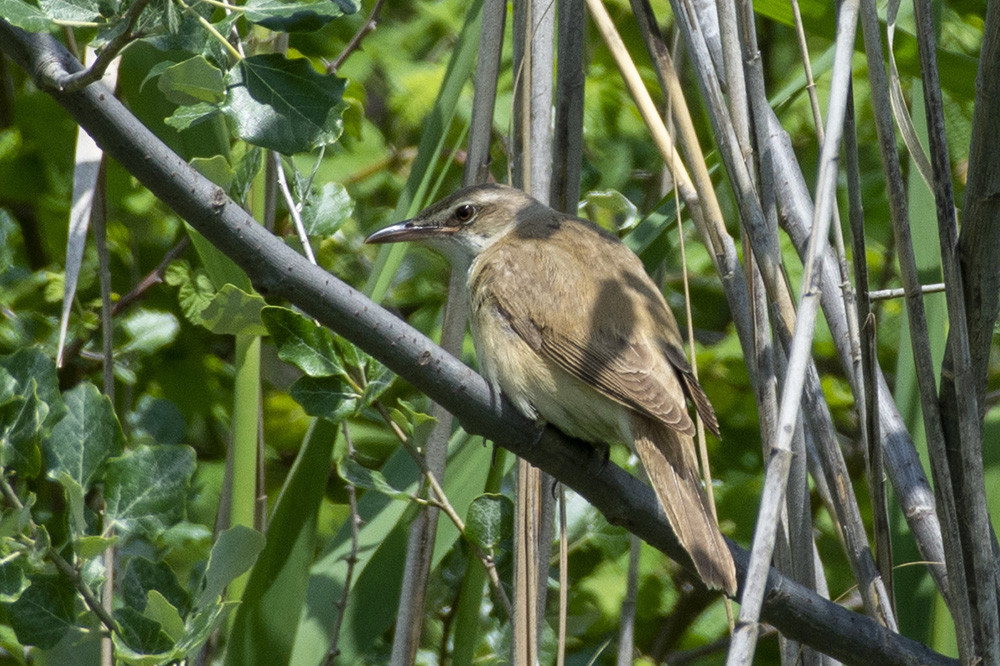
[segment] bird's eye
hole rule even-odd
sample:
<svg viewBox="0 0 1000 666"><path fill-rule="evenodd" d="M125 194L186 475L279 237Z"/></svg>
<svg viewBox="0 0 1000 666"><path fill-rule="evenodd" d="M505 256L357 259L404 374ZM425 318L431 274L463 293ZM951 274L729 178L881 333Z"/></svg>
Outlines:
<svg viewBox="0 0 1000 666"><path fill-rule="evenodd" d="M459 222L465 223L470 221L473 217L475 213L475 209L473 205L468 204L464 204L455 209L455 216Z"/></svg>

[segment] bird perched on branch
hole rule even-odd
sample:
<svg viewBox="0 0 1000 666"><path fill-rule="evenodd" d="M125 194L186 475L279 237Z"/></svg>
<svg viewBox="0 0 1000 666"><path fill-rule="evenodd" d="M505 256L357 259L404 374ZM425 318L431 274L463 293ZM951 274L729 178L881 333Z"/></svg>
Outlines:
<svg viewBox="0 0 1000 666"><path fill-rule="evenodd" d="M367 238L368 244L418 240L443 253L457 269L468 271L471 328L482 375L528 418L547 422L570 436L596 443L626 442L637 452L669 521L705 584L733 596L738 588L733 560L702 492L693 438L695 428L687 409L690 398L708 429L718 436L718 424L711 403L693 375L682 348L678 326L661 293L648 276L640 260L615 237L590 222L551 209L517 189L497 184L468 187L425 209L414 218L380 230Z"/></svg>

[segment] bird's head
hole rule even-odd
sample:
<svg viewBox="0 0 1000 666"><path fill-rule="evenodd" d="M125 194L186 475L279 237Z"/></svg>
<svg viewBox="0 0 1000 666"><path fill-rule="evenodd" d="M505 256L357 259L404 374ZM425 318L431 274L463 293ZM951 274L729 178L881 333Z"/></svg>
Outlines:
<svg viewBox="0 0 1000 666"><path fill-rule="evenodd" d="M423 210L414 218L388 226L370 235L364 242L374 244L408 241L422 242L443 254L455 265L469 265L479 254L512 231L520 221L527 218L530 209L543 205L521 191L505 185L491 184L465 188Z"/></svg>

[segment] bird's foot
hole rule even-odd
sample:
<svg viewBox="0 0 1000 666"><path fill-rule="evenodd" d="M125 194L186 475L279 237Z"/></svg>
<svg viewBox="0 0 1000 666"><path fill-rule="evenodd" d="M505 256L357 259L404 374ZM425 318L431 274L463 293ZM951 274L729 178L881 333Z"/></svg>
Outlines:
<svg viewBox="0 0 1000 666"><path fill-rule="evenodd" d="M594 443L593 446L595 452L600 458L599 473L603 473L610 461L610 453L611 449L610 445L603 443Z"/></svg>

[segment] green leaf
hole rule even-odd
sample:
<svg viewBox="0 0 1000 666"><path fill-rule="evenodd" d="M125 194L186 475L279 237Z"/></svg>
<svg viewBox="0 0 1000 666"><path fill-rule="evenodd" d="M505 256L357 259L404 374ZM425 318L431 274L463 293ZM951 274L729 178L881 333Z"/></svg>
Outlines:
<svg viewBox="0 0 1000 666"><path fill-rule="evenodd" d="M226 157L219 155L214 155L210 157L196 157L191 159L190 163L197 171L217 185L228 190L232 183L233 179L233 171Z"/></svg>
<svg viewBox="0 0 1000 666"><path fill-rule="evenodd" d="M54 647L75 622L75 589L70 581L58 575L39 574L29 577L30 586L25 589L16 601L2 604L5 616L4 621L13 628L20 643L46 649Z"/></svg>
<svg viewBox="0 0 1000 666"><path fill-rule="evenodd" d="M177 268L169 278L178 281L179 288L178 295L178 300L185 317L194 324L201 324L201 312L208 306L214 296L216 291L211 279L206 272L200 270L189 272L182 278L182 268Z"/></svg>
<svg viewBox="0 0 1000 666"><path fill-rule="evenodd" d="M226 78L227 88L227 99L222 109L234 122L238 136L248 142L286 154L303 152L335 142L342 132L342 112L347 107L341 98L347 82L334 76L318 74L307 59L289 60L279 54L265 54L245 58L229 71Z"/></svg>
<svg viewBox="0 0 1000 666"><path fill-rule="evenodd" d="M359 354L363 354L364 364L364 375L365 379L364 392L361 399L362 407L368 407L384 393L392 383L395 376L390 370L375 358L361 352Z"/></svg>
<svg viewBox="0 0 1000 666"><path fill-rule="evenodd" d="M373 490L395 499L408 500L412 499L410 495L393 487L387 480L381 472L366 468L350 458L338 462L338 474L346 481L358 487Z"/></svg>
<svg viewBox="0 0 1000 666"><path fill-rule="evenodd" d="M44 12L22 0L0 0L0 16L13 25L30 32L41 32L50 30L52 26L51 20Z"/></svg>
<svg viewBox="0 0 1000 666"><path fill-rule="evenodd" d="M23 666L57 666L93 666L101 662L101 635L91 627L87 627L77 624L66 633L55 647L43 651L39 650L33 651L30 662L21 662Z"/></svg>
<svg viewBox="0 0 1000 666"><path fill-rule="evenodd" d="M416 410L408 401L401 399L397 401L398 407L390 409L390 414L394 421L408 434L412 434L414 428L424 423L431 421L436 421L435 417Z"/></svg>
<svg viewBox="0 0 1000 666"><path fill-rule="evenodd" d="M35 501L35 495L29 493L26 497L21 497L22 505L21 509L7 508L3 509L0 515L0 538L4 538L18 534L24 533L32 519L31 510Z"/></svg>
<svg viewBox="0 0 1000 666"><path fill-rule="evenodd" d="M67 470L63 469L49 475L54 480L58 482L64 489L67 506L67 520L70 530L74 537L78 538L86 535L86 524L84 508L85 496L83 488L71 475Z"/></svg>
<svg viewBox="0 0 1000 666"><path fill-rule="evenodd" d="M248 292L252 291L252 285L248 276L233 260L211 243L201 234L190 225L186 225L189 234L193 245L212 284L216 290L228 283L236 286Z"/></svg>
<svg viewBox="0 0 1000 666"><path fill-rule="evenodd" d="M301 405L306 413L311 416L322 417L336 423L356 412L358 408L358 395L341 377L314 377L304 376L295 381L290 388L289 392L292 398Z"/></svg>
<svg viewBox="0 0 1000 666"><path fill-rule="evenodd" d="M237 162L230 194L238 201L244 201L263 163L263 151L255 146L247 146L248 150L244 154Z"/></svg>
<svg viewBox="0 0 1000 666"><path fill-rule="evenodd" d="M177 652L188 655L201 648L211 635L221 624L230 609L236 606L238 602L212 603L208 608L196 612L185 624L185 634L177 644Z"/></svg>
<svg viewBox="0 0 1000 666"><path fill-rule="evenodd" d="M203 56L199 55L168 67L163 70L158 82L158 86L168 100L178 105L187 106L199 103L217 104L225 100L225 90L222 71L210 63Z"/></svg>
<svg viewBox="0 0 1000 666"><path fill-rule="evenodd" d="M41 401L36 394L34 380L27 387L31 392L25 397L17 397L0 406L0 465L13 470L26 478L32 478L38 475L41 465L41 456L38 444L41 434L42 426L48 412L48 405Z"/></svg>
<svg viewBox="0 0 1000 666"><path fill-rule="evenodd" d="M208 119L221 112L221 110L217 105L203 102L186 106L179 106L171 115L164 119L165 124L178 130L184 130L194 126Z"/></svg>
<svg viewBox="0 0 1000 666"><path fill-rule="evenodd" d="M147 83L151 80L159 76L168 68L175 65L175 62L168 60L164 60L157 63L149 69L145 77L139 87L139 92L142 93Z"/></svg>
<svg viewBox="0 0 1000 666"><path fill-rule="evenodd" d="M192 448L184 446L142 446L108 462L105 478L106 518L106 529L112 527L125 534L137 533L152 539L184 517L186 495L195 466L195 454Z"/></svg>
<svg viewBox="0 0 1000 666"><path fill-rule="evenodd" d="M28 588L30 583L24 572L24 563L23 558L18 557L11 559L6 559L0 562L0 603L11 603L17 601L20 597L23 591Z"/></svg>
<svg viewBox="0 0 1000 666"><path fill-rule="evenodd" d="M289 308L270 306L261 311L261 318L278 349L279 358L296 366L311 377L324 377L345 373L340 358L335 349L332 333Z"/></svg>
<svg viewBox="0 0 1000 666"><path fill-rule="evenodd" d="M173 642L178 640L184 635L184 622L175 606L168 601L162 594L155 590L148 591L145 614L146 617L158 623Z"/></svg>
<svg viewBox="0 0 1000 666"><path fill-rule="evenodd" d="M619 232L629 231L640 221L641 217L636 206L620 192L615 190L591 191L586 196L583 203L586 207L591 220L605 228Z"/></svg>
<svg viewBox="0 0 1000 666"><path fill-rule="evenodd" d="M214 333L232 335L241 334L262 336L269 334L261 320L261 309L267 304L259 294L245 292L230 284L225 284L201 313L202 325Z"/></svg>
<svg viewBox="0 0 1000 666"><path fill-rule="evenodd" d="M54 362L37 347L28 347L10 355L0 357L0 367L4 368L17 381L19 394L26 396L33 392L27 388L31 382L35 384L34 392L42 402L48 405L47 425L51 425L61 418L65 411L59 387L59 382Z"/></svg>
<svg viewBox="0 0 1000 666"><path fill-rule="evenodd" d="M185 437L186 423L183 414L173 401L162 398L157 398L147 395L141 398L129 418L132 429L133 442L138 437L147 436L157 443L167 445L177 445L182 443Z"/></svg>
<svg viewBox="0 0 1000 666"><path fill-rule="evenodd" d="M358 9L358 5L348 0L338 0L336 5L328 0L320 0L316 2L282 2L278 0L249 0L246 5L245 15L247 20L278 32L315 31L344 14L354 14Z"/></svg>
<svg viewBox="0 0 1000 666"><path fill-rule="evenodd" d="M236 578L251 568L267 540L260 532L241 525L236 525L220 534L213 548L204 576L204 585L197 604L198 609L205 609L217 601L221 596L224 589Z"/></svg>
<svg viewBox="0 0 1000 666"><path fill-rule="evenodd" d="M312 192L306 200L302 212L302 219L306 232L310 236L329 236L336 232L345 221L349 220L354 210L354 203L343 186L333 182L325 184L318 193Z"/></svg>
<svg viewBox="0 0 1000 666"><path fill-rule="evenodd" d="M82 560L88 560L96 557L102 553L108 548L117 544L118 540L117 536L110 537L94 536L84 536L74 540L73 549L77 556Z"/></svg>
<svg viewBox="0 0 1000 666"><path fill-rule="evenodd" d="M143 666L165 662L161 655L169 654L175 644L164 631L159 623L128 607L124 607L114 611L113 616L121 631L121 636L115 633L116 656L125 663Z"/></svg>
<svg viewBox="0 0 1000 666"><path fill-rule="evenodd" d="M153 562L140 556L130 560L121 581L123 599L128 606L140 612L145 612L149 593L155 591L181 613L185 615L191 602L188 594L180 585L174 572L166 562Z"/></svg>
<svg viewBox="0 0 1000 666"><path fill-rule="evenodd" d="M55 21L90 22L101 20L101 14L98 3L92 0L39 0L39 7Z"/></svg>
<svg viewBox="0 0 1000 666"><path fill-rule="evenodd" d="M496 494L484 494L474 499L468 510L466 522L466 536L474 543L484 550L491 551L499 544L513 535L513 503L507 496Z"/></svg>
<svg viewBox="0 0 1000 666"><path fill-rule="evenodd" d="M0 404L4 404L10 400L14 399L18 394L19 382L4 368L0 366Z"/></svg>
<svg viewBox="0 0 1000 666"><path fill-rule="evenodd" d="M126 317L121 324L130 339L122 351L126 353L131 352L137 352L143 354L150 354L174 342L180 330L180 326L176 317L171 313L142 309Z"/></svg>
<svg viewBox="0 0 1000 666"><path fill-rule="evenodd" d="M54 426L50 435L43 442L48 477L58 481L60 472L64 472L81 487L84 493L89 491L94 480L100 475L107 460L111 457L122 454L124 438L111 401L92 384L84 382L65 394L64 400L67 410L65 416Z"/></svg>

